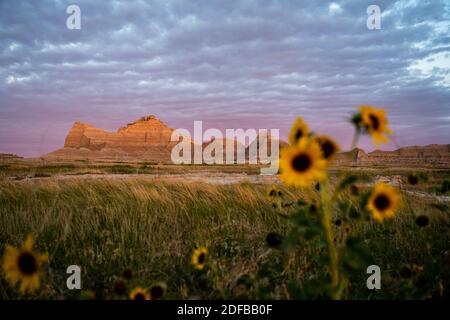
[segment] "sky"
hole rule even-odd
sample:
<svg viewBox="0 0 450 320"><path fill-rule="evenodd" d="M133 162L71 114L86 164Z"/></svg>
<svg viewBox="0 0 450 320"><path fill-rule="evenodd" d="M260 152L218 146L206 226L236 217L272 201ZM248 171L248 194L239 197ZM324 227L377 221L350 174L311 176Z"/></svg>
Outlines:
<svg viewBox="0 0 450 320"><path fill-rule="evenodd" d="M193 120L202 120L205 128L279 128L283 139L296 117L301 115L315 132L334 136L344 150L350 147L353 129L348 120L359 104L367 104L386 109L394 135L391 143L380 148L390 150L403 146L450 142L450 1L441 0L384 1L379 0L317 1L214 0L102 1L32 1L0 0L0 152L16 153L28 157L39 156L62 147L67 133L74 121L82 121L112 131L145 115L155 115L173 128L192 128ZM66 8L72 4L78 5L81 11L81 29L68 30ZM381 29L367 29L367 7L374 4L381 8ZM369 138L362 138L359 146L368 151L375 149Z"/></svg>

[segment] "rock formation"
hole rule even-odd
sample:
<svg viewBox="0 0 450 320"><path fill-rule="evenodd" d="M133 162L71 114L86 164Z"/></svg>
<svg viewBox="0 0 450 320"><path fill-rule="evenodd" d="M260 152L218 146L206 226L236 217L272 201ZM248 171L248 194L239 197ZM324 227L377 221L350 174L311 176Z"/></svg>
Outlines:
<svg viewBox="0 0 450 320"><path fill-rule="evenodd" d="M20 156L15 154L9 153L0 153L0 160L9 160L22 159L24 158Z"/></svg>
<svg viewBox="0 0 450 320"><path fill-rule="evenodd" d="M361 165L366 164L370 162L368 154L365 153L365 151L359 148L356 148L352 150L351 151L338 153L335 158L332 162L332 164L339 165L357 164Z"/></svg>
<svg viewBox="0 0 450 320"><path fill-rule="evenodd" d="M376 150L368 154L372 163L395 164L399 162L412 165L441 165L450 164L450 144L443 145L431 144L433 145L404 147L394 151L384 151Z"/></svg>
<svg viewBox="0 0 450 320"><path fill-rule="evenodd" d="M433 145L404 147L393 151L383 151L377 150L366 154L363 150L356 148L350 152L343 152L337 155L331 164L338 165L369 166L398 166L437 167L450 167L450 144L443 145L431 144Z"/></svg>
<svg viewBox="0 0 450 320"><path fill-rule="evenodd" d="M154 116L148 116L142 118L119 129L115 132L109 132L95 127L89 124L75 122L68 134L65 140L64 148L60 149L45 156L45 158L52 159L83 159L92 160L96 159L107 160L141 160L161 162L165 162L170 160L170 152L172 148L176 143L169 141L173 130L166 125Z"/></svg>
<svg viewBox="0 0 450 320"><path fill-rule="evenodd" d="M248 147L246 149L246 159L248 160L250 156L251 150L256 150L256 155L258 163L260 162L260 152L259 150L261 149L260 143L266 143L267 145L263 151L260 151L262 152L270 158L271 154L272 146L272 141L276 141L274 140L276 139L268 134L264 136L260 134L254 141L250 143ZM280 152L282 148L289 145L288 143L284 141L279 139L278 141L279 151Z"/></svg>
<svg viewBox="0 0 450 320"><path fill-rule="evenodd" d="M109 132L84 123L75 122L65 140L64 148L55 151L43 157L49 160L90 160L113 161L143 161L167 163L171 163L171 149L178 143L169 141L174 130L165 124L154 116L146 116L123 127L114 132ZM450 167L450 144L436 145L405 147L394 151L374 151L366 154L362 149L355 148L351 151L338 154L331 164L337 166L341 165L364 166L429 166ZM257 150L261 149L259 143L266 139L260 139L252 142L246 147L242 146L238 147L238 142L234 140L234 154L232 158L236 159L238 150L245 150L245 159L248 164L249 152L254 146ZM213 140L203 143L202 150L211 151L217 141ZM226 160L226 139L223 139L223 159ZM270 154L272 137L268 136L268 154ZM279 143L280 149L288 144L280 139ZM10 158L14 155L4 155L3 158Z"/></svg>
<svg viewBox="0 0 450 320"><path fill-rule="evenodd" d="M215 150L220 150L222 147L223 153L221 158L224 164L227 162L227 157L226 159L227 151L227 144L231 145L233 150L233 156L229 158L232 159L234 164L237 161L239 152L242 152L242 154L245 158L245 146L236 140L225 138L219 140L213 139L209 141L202 144L202 148L206 153L211 160L215 158Z"/></svg>

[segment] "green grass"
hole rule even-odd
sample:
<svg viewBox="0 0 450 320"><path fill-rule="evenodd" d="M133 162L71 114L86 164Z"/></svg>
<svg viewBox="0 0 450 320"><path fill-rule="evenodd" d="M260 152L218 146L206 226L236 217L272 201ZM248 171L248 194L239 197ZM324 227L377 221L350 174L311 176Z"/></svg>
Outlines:
<svg viewBox="0 0 450 320"><path fill-rule="evenodd" d="M75 175L98 174L177 174L201 172L241 173L252 175L260 174L260 165L167 165L154 164L147 162L126 163L120 162L79 161L65 162L51 162L35 160L18 160L8 161L0 161L0 179L4 179L13 178L18 180L28 178L39 177L37 178L50 177L56 175Z"/></svg>
<svg viewBox="0 0 450 320"><path fill-rule="evenodd" d="M0 182L0 255L7 244L19 246L28 233L36 236L36 250L49 253L49 262L45 269L42 289L33 298L53 299L58 298L72 299L84 297L87 291L94 292L97 298L118 298L112 290L114 281L120 277L124 269L130 268L134 275L127 287L146 286L157 280L165 281L168 286L167 298L272 298L279 299L305 297L291 289L293 283L301 286L321 277L327 277L327 271L308 258L312 255L321 256L321 252L307 246L288 253L266 247L265 238L269 232L287 233L290 224L266 198L268 186L251 184L217 185L194 183L151 181L136 178L91 180L85 179L56 180L50 179ZM347 223L350 234L364 239L364 249L382 269L382 290L372 291L367 290L365 268L350 274L350 286L346 298L355 299L380 298L423 298L448 296L449 278L449 213L420 198L404 195L408 200L393 222L382 225L370 221L362 224ZM66 290L66 267L74 264L82 268L83 291ZM210 253L207 268L202 272L193 270L189 260L193 250L204 245L208 247ZM8 285L1 273L0 278L0 299L14 299L19 297L17 291ZM282 188L286 202L294 202L307 196L298 190ZM400 275L403 266L412 268L414 264L424 266L424 271L403 279ZM424 228L416 227L414 220L421 213L430 217L430 225ZM134 166L120 166L119 172L134 170ZM337 234L349 236L342 227L336 227ZM295 208L284 210L292 214ZM318 298L312 294L305 298Z"/></svg>

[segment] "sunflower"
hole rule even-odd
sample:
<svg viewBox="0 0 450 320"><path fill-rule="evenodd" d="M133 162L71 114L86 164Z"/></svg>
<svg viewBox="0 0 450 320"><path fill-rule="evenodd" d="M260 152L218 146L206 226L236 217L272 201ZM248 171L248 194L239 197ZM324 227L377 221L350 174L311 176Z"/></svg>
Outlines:
<svg viewBox="0 0 450 320"><path fill-rule="evenodd" d="M206 254L207 256L208 251L206 247L201 247L194 250L192 257L192 263L196 269L201 270L204 268L206 259Z"/></svg>
<svg viewBox="0 0 450 320"><path fill-rule="evenodd" d="M127 290L127 288L125 282L121 280L119 280L114 283L114 291L117 295L121 296L125 294Z"/></svg>
<svg viewBox="0 0 450 320"><path fill-rule="evenodd" d="M166 283L162 282L157 282L151 286L150 291L150 296L151 300L157 300L161 298L164 294L167 288L167 287Z"/></svg>
<svg viewBox="0 0 450 320"><path fill-rule="evenodd" d="M12 286L14 286L18 283L20 283L20 290L22 294L35 291L40 287L40 275L41 277L40 269L41 265L47 260L47 254L40 254L33 252L33 239L31 235L26 238L21 249L6 245L3 263L3 270L5 274L5 278L9 281Z"/></svg>
<svg viewBox="0 0 450 320"><path fill-rule="evenodd" d="M419 180L418 176L414 173L408 175L408 180L409 184L414 185L416 185L419 181Z"/></svg>
<svg viewBox="0 0 450 320"><path fill-rule="evenodd" d="M418 216L415 221L417 226L422 227L426 227L429 223L429 218L427 216L423 215L419 216Z"/></svg>
<svg viewBox="0 0 450 320"><path fill-rule="evenodd" d="M308 130L308 126L303 120L301 117L298 117L290 131L288 139L290 144L293 146L297 144L301 139L307 137L309 132Z"/></svg>
<svg viewBox="0 0 450 320"><path fill-rule="evenodd" d="M270 232L266 237L266 242L270 247L275 248L279 248L281 245L283 241L283 236L275 232Z"/></svg>
<svg viewBox="0 0 450 320"><path fill-rule="evenodd" d="M150 299L150 295L148 291L147 290L140 287L137 287L133 289L130 294L130 299L133 300L148 300Z"/></svg>
<svg viewBox="0 0 450 320"><path fill-rule="evenodd" d="M364 105L359 107L361 123L362 127L369 132L373 139L375 145L378 145L380 141L384 143L388 143L389 141L387 137L383 134L392 134L392 130L387 127L388 121L386 115L386 111L383 109L379 109Z"/></svg>
<svg viewBox="0 0 450 320"><path fill-rule="evenodd" d="M123 278L128 280L132 278L133 274L132 270L130 269L125 269L122 274Z"/></svg>
<svg viewBox="0 0 450 320"><path fill-rule="evenodd" d="M300 140L300 142L295 146L291 146L286 148L281 151L280 162L281 171L280 178L286 185L305 187L310 186L312 181L323 181L326 177L326 170L327 162L323 158L321 149L317 142L305 138Z"/></svg>
<svg viewBox="0 0 450 320"><path fill-rule="evenodd" d="M274 184L269 190L267 195L270 200L274 199L278 197L282 197L282 193Z"/></svg>
<svg viewBox="0 0 450 320"><path fill-rule="evenodd" d="M400 196L396 189L381 182L380 182L375 185L369 200L367 207L371 212L374 219L381 222L385 219L388 219L393 217L398 206L400 201Z"/></svg>
<svg viewBox="0 0 450 320"><path fill-rule="evenodd" d="M318 143L321 149L323 158L327 160L331 160L336 154L340 149L336 142L331 138L327 136L317 136L312 139Z"/></svg>

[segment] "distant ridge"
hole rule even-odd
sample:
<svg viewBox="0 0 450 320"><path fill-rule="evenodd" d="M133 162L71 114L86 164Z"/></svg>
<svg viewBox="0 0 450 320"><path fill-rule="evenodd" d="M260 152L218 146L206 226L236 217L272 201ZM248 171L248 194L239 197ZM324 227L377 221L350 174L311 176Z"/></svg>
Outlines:
<svg viewBox="0 0 450 320"><path fill-rule="evenodd" d="M16 154L8 153L0 153L0 160L11 160L18 159L22 159L24 158Z"/></svg>
<svg viewBox="0 0 450 320"><path fill-rule="evenodd" d="M90 124L79 122L75 122L69 131L65 139L64 147L41 157L48 160L90 160L123 161L143 161L167 163L171 163L171 150L179 142L170 142L171 136L174 130L168 126L154 115L143 117L120 128L115 132L111 132L97 128ZM231 140L234 144L233 156L230 159L236 160L239 151L246 152L246 148L235 140ZM213 145L218 141L212 140L207 142L203 142L201 146L202 150L208 149L213 151L212 157L215 157ZM220 156L225 163L226 157L226 143L229 139L223 139L223 155ZM192 145L191 152L194 151L194 142L191 141Z"/></svg>
<svg viewBox="0 0 450 320"><path fill-rule="evenodd" d="M450 167L450 144L445 144L441 145L437 144L430 144L432 145L420 146L413 146L403 147L393 151L384 151L378 150L368 153L364 152L364 150L356 148L349 152L343 152L337 155L336 159L331 163L335 165L347 165L370 166L380 166L384 165L397 166L407 165L408 166L427 166Z"/></svg>
<svg viewBox="0 0 450 320"><path fill-rule="evenodd" d="M75 122L66 137L64 147L42 157L45 159L52 160L95 160L118 161L143 161L167 163L171 162L170 156L173 146L178 143L169 141L174 130L153 115L149 115L127 124L116 131L112 132L97 128L87 123ZM415 146L403 147L393 151L382 151L378 150L368 153L361 149L357 148L349 152L343 152L338 154L331 164L337 166L343 165L362 166L400 166L404 165L411 166L427 166L450 167L450 144L441 145L432 144L425 146ZM237 148L238 144L236 140L233 158L236 159L239 150L244 150L248 161L250 146L256 147L258 151L260 147L257 141L251 142L249 146ZM216 142L212 141L202 143L202 150ZM280 149L287 146L287 142L279 140ZM268 151L273 137L268 137ZM3 158L10 158L14 155L4 155ZM226 158L224 143L224 149L223 160Z"/></svg>

